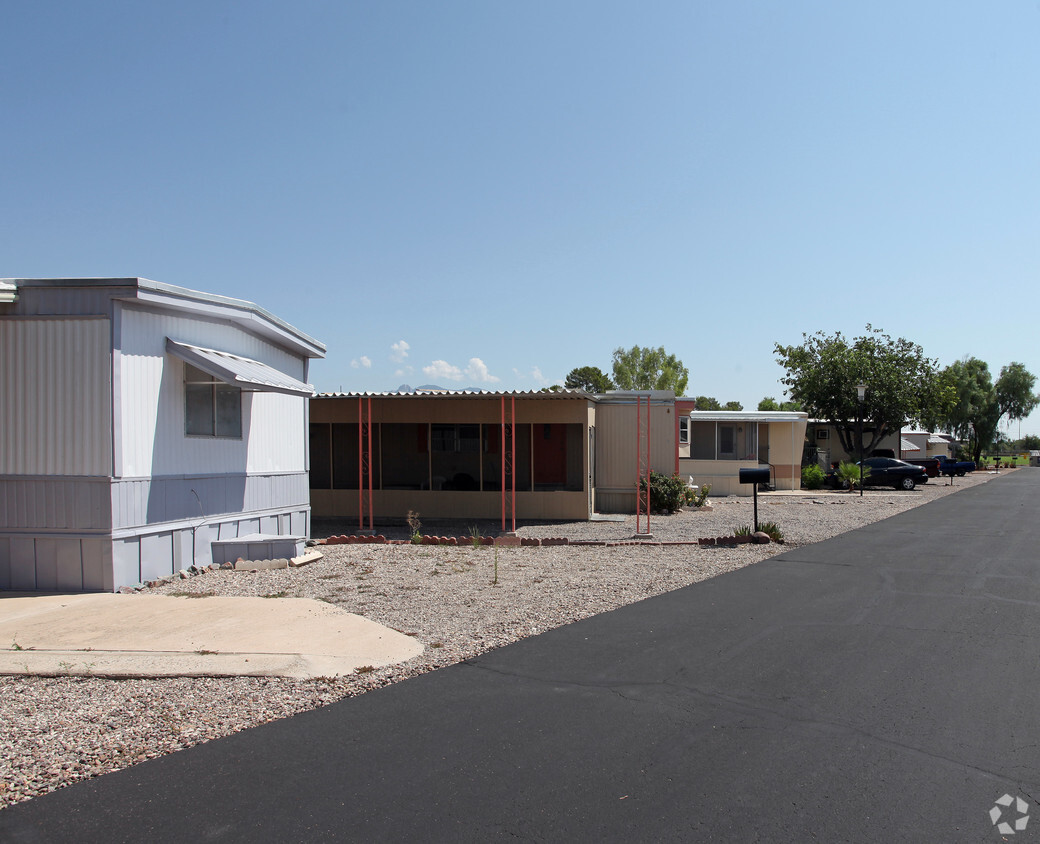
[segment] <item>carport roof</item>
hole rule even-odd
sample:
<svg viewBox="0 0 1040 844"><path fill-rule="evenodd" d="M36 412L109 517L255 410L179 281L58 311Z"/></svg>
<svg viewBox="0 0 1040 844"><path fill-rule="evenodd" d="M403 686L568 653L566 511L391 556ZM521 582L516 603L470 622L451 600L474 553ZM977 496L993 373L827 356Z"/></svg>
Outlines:
<svg viewBox="0 0 1040 844"><path fill-rule="evenodd" d="M530 391L420 390L410 392L386 391L380 392L329 392L316 394L315 399L360 398L425 399L429 398L482 399L507 397L542 400L576 400L597 401L597 396L581 390L569 390L566 389L552 392Z"/></svg>

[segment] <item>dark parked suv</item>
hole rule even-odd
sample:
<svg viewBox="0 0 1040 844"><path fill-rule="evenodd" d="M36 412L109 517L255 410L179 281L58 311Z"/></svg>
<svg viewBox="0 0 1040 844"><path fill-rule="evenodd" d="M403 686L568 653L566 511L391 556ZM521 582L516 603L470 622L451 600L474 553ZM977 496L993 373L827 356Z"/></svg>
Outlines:
<svg viewBox="0 0 1040 844"><path fill-rule="evenodd" d="M928 475L923 467L915 466L900 460L892 458L875 456L864 460L864 466L870 468L870 473L864 479L864 487L871 486L891 486L896 489L913 490L917 484L927 483ZM840 483L835 472L832 468L825 476L825 483L829 486L837 488Z"/></svg>

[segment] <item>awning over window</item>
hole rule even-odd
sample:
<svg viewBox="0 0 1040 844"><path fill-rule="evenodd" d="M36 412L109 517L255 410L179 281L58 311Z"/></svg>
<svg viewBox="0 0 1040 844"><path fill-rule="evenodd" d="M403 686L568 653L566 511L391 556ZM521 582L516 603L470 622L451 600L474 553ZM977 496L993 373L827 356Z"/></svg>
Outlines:
<svg viewBox="0 0 1040 844"><path fill-rule="evenodd" d="M13 283L0 280L0 303L12 303L17 301L17 287Z"/></svg>
<svg viewBox="0 0 1040 844"><path fill-rule="evenodd" d="M920 448L910 441L906 440L905 438L901 438L900 445L901 450L905 452L908 451L920 451Z"/></svg>
<svg viewBox="0 0 1040 844"><path fill-rule="evenodd" d="M167 337L166 350L170 353L221 381L246 391L262 391L309 397L315 392L312 386L304 383L263 363L241 356L178 342Z"/></svg>

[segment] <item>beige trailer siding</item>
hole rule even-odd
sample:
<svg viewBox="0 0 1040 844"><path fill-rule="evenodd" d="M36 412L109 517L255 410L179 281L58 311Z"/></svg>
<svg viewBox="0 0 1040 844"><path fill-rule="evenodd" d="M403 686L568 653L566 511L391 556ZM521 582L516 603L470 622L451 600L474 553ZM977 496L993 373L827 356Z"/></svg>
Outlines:
<svg viewBox="0 0 1040 844"><path fill-rule="evenodd" d="M603 513L635 513L635 493L637 480L636 403L634 396L621 398L610 397L596 406L596 472L595 511ZM650 403L650 469L671 476L676 470L676 433L674 398L654 398ZM646 403L644 394L640 417L640 429L645 431L646 419Z"/></svg>

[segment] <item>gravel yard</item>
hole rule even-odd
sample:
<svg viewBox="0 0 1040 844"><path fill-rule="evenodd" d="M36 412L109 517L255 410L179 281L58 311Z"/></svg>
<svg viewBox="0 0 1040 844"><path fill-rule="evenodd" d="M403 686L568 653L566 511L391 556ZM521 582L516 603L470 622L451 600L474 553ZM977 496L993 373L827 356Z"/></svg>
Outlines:
<svg viewBox="0 0 1040 844"><path fill-rule="evenodd" d="M829 492L759 496L759 520L779 523L786 545L743 545L730 548L639 544L507 548L434 546L336 545L322 548L326 558L303 568L252 573L219 571L159 587L156 594L304 597L321 599L413 636L426 646L422 654L406 663L349 676L301 681L276 678L185 678L114 680L72 677L40 678L0 677L0 718L5 726L0 743L0 807L88 778L439 668L538 633L757 562L788 549L823 540L996 477L981 472L955 481L936 480L912 492L869 490L865 496ZM735 527L752 523L751 499L712 499L712 509L652 518L655 542L696 541L698 537L731 535ZM524 525L518 535L621 542L633 537L634 516L619 522ZM466 536L471 525L423 524L422 533ZM317 525L316 535L351 533L351 525ZM388 537L406 537L406 527L381 529ZM483 533L494 533L499 525L480 525Z"/></svg>

